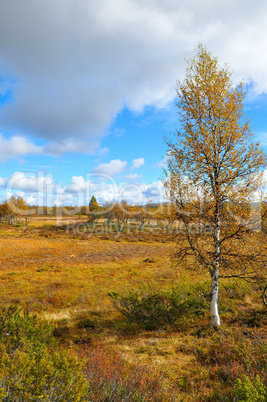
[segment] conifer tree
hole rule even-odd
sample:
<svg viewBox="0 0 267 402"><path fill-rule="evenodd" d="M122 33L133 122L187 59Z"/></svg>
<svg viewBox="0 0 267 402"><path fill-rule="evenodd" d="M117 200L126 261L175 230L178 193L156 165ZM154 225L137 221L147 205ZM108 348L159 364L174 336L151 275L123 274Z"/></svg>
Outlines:
<svg viewBox="0 0 267 402"><path fill-rule="evenodd" d="M95 196L92 196L90 201L89 204L89 211L92 212L97 212L98 210L98 204L96 199Z"/></svg>
<svg viewBox="0 0 267 402"><path fill-rule="evenodd" d="M100 216L98 212L99 208L97 201L95 197L96 196L92 196L90 201L89 204L88 225L89 223L90 228L92 229L97 222Z"/></svg>

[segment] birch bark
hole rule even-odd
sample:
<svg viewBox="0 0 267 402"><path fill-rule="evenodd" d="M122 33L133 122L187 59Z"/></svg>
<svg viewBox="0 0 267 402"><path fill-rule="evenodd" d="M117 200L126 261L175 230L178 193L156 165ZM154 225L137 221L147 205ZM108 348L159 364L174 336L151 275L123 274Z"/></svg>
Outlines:
<svg viewBox="0 0 267 402"><path fill-rule="evenodd" d="M220 320L218 310L218 299L219 279L220 257L221 252L220 243L220 233L221 229L220 224L220 205L217 203L215 210L215 234L214 232L215 244L214 256L215 258L215 267L211 271L211 277L212 281L211 288L211 316L212 326L217 329L220 325Z"/></svg>
<svg viewBox="0 0 267 402"><path fill-rule="evenodd" d="M211 276L212 280L211 293L211 319L212 325L215 329L219 327L220 325L220 320L218 310L218 299L219 279L219 273L216 269L212 271Z"/></svg>

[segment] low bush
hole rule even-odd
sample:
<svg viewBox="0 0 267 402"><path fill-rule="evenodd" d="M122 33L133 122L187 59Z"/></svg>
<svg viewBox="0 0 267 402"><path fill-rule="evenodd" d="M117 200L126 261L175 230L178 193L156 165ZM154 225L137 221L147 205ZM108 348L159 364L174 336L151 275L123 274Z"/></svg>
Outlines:
<svg viewBox="0 0 267 402"><path fill-rule="evenodd" d="M138 402L147 401L163 402L172 400L170 395L162 389L162 383L163 379L161 375L155 373L151 373L151 370L147 371L144 367L131 365L124 360L121 356L115 355L115 353L108 353L102 350L89 348L83 349L82 357L86 359L86 376L89 386L89 390L87 396L88 400L101 402L103 401L107 402L134 401Z"/></svg>
<svg viewBox="0 0 267 402"><path fill-rule="evenodd" d="M234 393L236 397L236 400L240 402L266 402L267 398L267 388L261 381L259 376L257 375L252 379L251 380L248 376L244 375L241 379L237 379L236 384L236 388Z"/></svg>
<svg viewBox="0 0 267 402"><path fill-rule="evenodd" d="M251 292L251 289L250 289L248 284L244 284L239 282L231 281L233 282L228 282L223 284L223 288L225 291L227 295L227 298L241 300L243 300L246 293L249 291Z"/></svg>
<svg viewBox="0 0 267 402"><path fill-rule="evenodd" d="M156 290L149 287L136 290L131 290L124 295L114 292L109 293L109 295L115 308L127 318L130 322L134 322L141 325L146 329L151 330L161 327L166 327L175 323L180 318L186 314L195 315L200 315L204 313L207 303L204 297L193 292L184 292L183 289L179 289L175 288L170 291Z"/></svg>
<svg viewBox="0 0 267 402"><path fill-rule="evenodd" d="M38 349L45 344L50 346L54 343L52 335L54 327L51 323L39 319L36 314L32 314L28 311L23 311L16 305L12 305L8 307L3 307L0 311L0 331L1 347L6 347L6 352L10 355L14 354L17 349L27 348L29 350L34 348Z"/></svg>
<svg viewBox="0 0 267 402"><path fill-rule="evenodd" d="M200 341L194 347L197 360L200 364L209 370L210 374L209 376L211 381L216 381L217 385L211 398L210 401L233 401L252 402L267 401L261 396L266 394L267 362L267 346L260 335L252 331L246 332L246 336L242 333L214 334L208 345L204 340L202 345Z"/></svg>
<svg viewBox="0 0 267 402"><path fill-rule="evenodd" d="M52 335L54 329L53 325L41 320L35 315L23 311L16 306L11 306L0 310L0 396L1 400L13 402L20 401L69 401L78 402L84 399L87 392L88 386L83 373L83 362L78 360L77 357L67 351L61 352L57 350L57 346Z"/></svg>

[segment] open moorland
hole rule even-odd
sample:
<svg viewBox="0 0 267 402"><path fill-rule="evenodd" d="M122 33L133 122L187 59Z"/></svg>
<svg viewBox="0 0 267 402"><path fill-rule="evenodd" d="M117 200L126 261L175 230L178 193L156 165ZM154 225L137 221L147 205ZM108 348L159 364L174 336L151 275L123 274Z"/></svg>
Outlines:
<svg viewBox="0 0 267 402"><path fill-rule="evenodd" d="M13 371L24 372L21 365L0 375L3 401L8 384L22 382L24 391L14 390L14 400L58 400L74 401L85 400L109 401L203 401L262 400L267 371L267 309L262 300L263 283L248 283L231 279L220 282L220 310L222 325L219 331L212 330L210 323L210 276L185 270L172 262L171 255L175 247L175 240L162 228L144 227L142 231L133 226L120 232L97 230L91 233L81 226L85 219L78 219L71 225L52 217L47 218L33 217L29 226L0 224L0 277L2 314L11 305L14 311L19 305L19 317L24 310L35 316L36 321L53 323L49 336L55 340L58 351L67 351L72 358L78 357L77 363L86 381L79 379L76 392L73 376L69 386L75 394L61 398L49 397L41 391L32 399L23 393L28 386L34 387L36 383L28 384L22 374L17 379ZM7 328L9 321L1 320L2 344L10 345ZM46 381L57 382L49 370L45 369Z"/></svg>

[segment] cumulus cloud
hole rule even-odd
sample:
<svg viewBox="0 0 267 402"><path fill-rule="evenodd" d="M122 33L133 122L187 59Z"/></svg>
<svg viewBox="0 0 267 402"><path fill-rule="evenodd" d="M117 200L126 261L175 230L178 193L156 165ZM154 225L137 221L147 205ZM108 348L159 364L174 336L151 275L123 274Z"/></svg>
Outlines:
<svg viewBox="0 0 267 402"><path fill-rule="evenodd" d="M261 142L261 146L267 146L267 132L262 132L258 133L258 134L254 140L255 141L259 141Z"/></svg>
<svg viewBox="0 0 267 402"><path fill-rule="evenodd" d="M104 204L108 202L125 200L131 204L143 204L147 202L162 202L166 201L164 197L165 191L161 182L156 182L152 184L127 182L126 183L106 182L93 182L89 180L82 180L79 177L78 181L80 184L80 192L77 192L79 186L76 187L76 191L70 192L68 200L73 205L88 205L92 195L94 195L99 203ZM72 178L72 183L76 181L77 178ZM64 194L68 194L68 192L64 190Z"/></svg>
<svg viewBox="0 0 267 402"><path fill-rule="evenodd" d="M147 198L148 199L160 199L160 197L162 201L163 189L163 184L160 182L146 186L142 192L143 196Z"/></svg>
<svg viewBox="0 0 267 402"><path fill-rule="evenodd" d="M105 0L99 2L92 0L48 0L44 1L28 0L1 0L0 5L0 66L2 78L1 91L5 94L10 88L13 92L13 102L8 102L2 109L0 123L2 127L55 142L66 140L65 149L76 141L90 140L94 144L106 133L111 121L125 105L133 110L142 110L147 104L163 108L173 99L176 80L183 77L185 68L184 58L192 55L198 42L203 42L223 61L236 70L235 79L243 78L253 80L257 92L267 92L267 81L266 70L267 4L265 0L258 0L256 6L251 2L223 0L190 0L186 1L180 0ZM94 149L92 145L88 152Z"/></svg>
<svg viewBox="0 0 267 402"><path fill-rule="evenodd" d="M36 145L31 142L27 139L23 137L16 135L8 139L4 137L0 133L0 161L4 162L10 159L14 158L21 157L32 154L38 154L42 152L42 147Z"/></svg>
<svg viewBox="0 0 267 402"><path fill-rule="evenodd" d="M116 160L112 160L108 163L103 163L99 165L95 168L93 169L93 173L101 174L110 176L112 177L125 171L127 165L127 161L122 161L118 159L114 159Z"/></svg>
<svg viewBox="0 0 267 402"><path fill-rule="evenodd" d="M165 193L163 185L160 181L149 184L142 182L131 181L119 183L114 180L98 181L96 174L92 173L86 177L80 176L73 176L70 182L65 187L57 183L53 178L48 175L44 175L40 172L35 176L27 176L21 172L17 172L6 179L0 177L0 185L2 188L0 195L1 200L7 199L14 195L20 195L31 205L46 205L50 206L57 205L88 205L93 194L101 205L108 202L125 200L132 204L142 204L148 202L163 202Z"/></svg>
<svg viewBox="0 0 267 402"><path fill-rule="evenodd" d="M93 141L89 142L76 140L70 138L68 139L64 139L60 142L56 142L52 141L47 145L43 147L43 153L50 156L56 156L61 155L68 152L75 153L80 153L91 154L95 153L99 145L99 141ZM103 153L105 153L106 152L103 148ZM102 153L99 149L98 152Z"/></svg>
<svg viewBox="0 0 267 402"><path fill-rule="evenodd" d="M137 174L129 174L123 177L127 180L132 181L133 181L137 180L142 177L141 175Z"/></svg>
<svg viewBox="0 0 267 402"><path fill-rule="evenodd" d="M59 156L68 152L73 153L96 154L100 156L106 155L109 151L107 147L99 148L99 141L90 141L92 142L69 139L64 139L60 142L53 141L48 144L43 146L39 146L35 144L28 139L23 136L15 135L10 138L6 138L0 134L0 161L5 162L11 159L23 157L29 155L38 155Z"/></svg>
<svg viewBox="0 0 267 402"><path fill-rule="evenodd" d="M39 192L45 192L49 191L54 185L54 180L50 175L44 176L41 171L37 176L27 176L21 172L15 172L5 181L6 191L10 192L14 190L30 191Z"/></svg>
<svg viewBox="0 0 267 402"><path fill-rule="evenodd" d="M145 163L145 162L144 158L137 158L139 159L134 159L132 162L131 170L132 169L137 169L144 165Z"/></svg>
<svg viewBox="0 0 267 402"><path fill-rule="evenodd" d="M160 161L157 161L154 166L159 168L163 169L167 168L167 161L166 157L164 158Z"/></svg>
<svg viewBox="0 0 267 402"><path fill-rule="evenodd" d="M266 169L263 173L263 183L265 196L267 196L267 171Z"/></svg>

